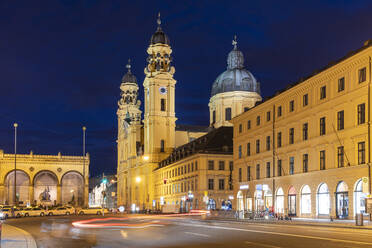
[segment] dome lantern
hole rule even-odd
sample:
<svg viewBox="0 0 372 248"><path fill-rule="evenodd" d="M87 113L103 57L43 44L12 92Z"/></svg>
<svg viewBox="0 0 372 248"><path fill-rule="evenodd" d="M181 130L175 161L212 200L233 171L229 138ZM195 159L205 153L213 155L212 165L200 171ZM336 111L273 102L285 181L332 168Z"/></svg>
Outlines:
<svg viewBox="0 0 372 248"><path fill-rule="evenodd" d="M127 70L128 70L126 74L122 77L122 83L130 83L137 84L137 80L135 76L132 74L131 69L131 61L132 60L128 59L128 64L126 66Z"/></svg>
<svg viewBox="0 0 372 248"><path fill-rule="evenodd" d="M151 37L150 41L150 45L159 44L159 43L162 44L170 45L170 42L168 37L163 31L161 27L160 11L158 15L157 22L158 26L156 31Z"/></svg>
<svg viewBox="0 0 372 248"><path fill-rule="evenodd" d="M218 76L213 85L211 95L212 97L217 94L226 92L241 91L255 92L260 94L260 85L255 78L251 72L244 68L244 56L242 52L237 48L237 40L236 35L232 43L234 49L228 54L227 61L227 70Z"/></svg>

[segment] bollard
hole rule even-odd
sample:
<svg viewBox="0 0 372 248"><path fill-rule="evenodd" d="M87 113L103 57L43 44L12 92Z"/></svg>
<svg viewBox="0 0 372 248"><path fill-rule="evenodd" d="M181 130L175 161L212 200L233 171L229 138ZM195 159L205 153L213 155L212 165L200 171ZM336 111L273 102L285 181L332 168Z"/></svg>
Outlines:
<svg viewBox="0 0 372 248"><path fill-rule="evenodd" d="M355 218L356 226L363 226L364 222L363 224L363 214L361 213L357 214L356 214Z"/></svg>

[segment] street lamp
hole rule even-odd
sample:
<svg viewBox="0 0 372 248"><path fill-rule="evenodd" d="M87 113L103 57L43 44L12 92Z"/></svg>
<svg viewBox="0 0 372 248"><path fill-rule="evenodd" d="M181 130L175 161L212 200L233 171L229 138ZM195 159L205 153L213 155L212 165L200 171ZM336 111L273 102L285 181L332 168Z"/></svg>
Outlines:
<svg viewBox="0 0 372 248"><path fill-rule="evenodd" d="M137 183L141 182L141 179L138 175L135 180L136 180Z"/></svg>
<svg viewBox="0 0 372 248"><path fill-rule="evenodd" d="M85 186L86 182L85 169L85 156L86 154L85 149L86 131L86 127L84 126L82 127L83 133L83 205L85 206L86 202L85 204Z"/></svg>
<svg viewBox="0 0 372 248"><path fill-rule="evenodd" d="M13 124L14 128L14 194L13 198L14 197L13 201L14 205L17 205L16 194L16 162L17 146L17 130L18 124L16 123Z"/></svg>

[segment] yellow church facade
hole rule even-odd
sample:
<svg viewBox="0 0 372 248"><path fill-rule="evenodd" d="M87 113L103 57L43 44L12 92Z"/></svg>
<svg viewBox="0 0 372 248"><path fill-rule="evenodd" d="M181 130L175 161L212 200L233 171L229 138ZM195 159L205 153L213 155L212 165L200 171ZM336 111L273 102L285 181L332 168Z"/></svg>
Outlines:
<svg viewBox="0 0 372 248"><path fill-rule="evenodd" d="M76 206L87 206L88 202L89 166L90 161L88 153L86 157L80 156L67 156L59 154L57 155L41 155L30 152L30 154L17 154L15 159L15 154L8 154L0 149L0 200L1 204L34 205L46 205L48 206L61 204L65 205L68 204ZM85 184L83 177L85 173ZM16 194L14 199L14 188ZM16 181L16 187L13 186Z"/></svg>
<svg viewBox="0 0 372 248"><path fill-rule="evenodd" d="M230 119L241 113L247 108L254 106L255 102L261 100L259 84L251 73L244 68L244 57L242 52L237 49L237 40L233 41L233 49L229 54L227 60L227 70L220 75L213 84L211 98L209 102L210 116L210 127L205 127L182 125L176 124L175 95L176 90L175 69L172 65L172 50L168 36L162 31L160 18L158 18L158 28L151 38L147 53L148 57L143 84L144 94L144 111L142 120L141 101L137 100L139 88L136 77L132 74L130 64L127 65L128 71L123 77L121 84L121 97L118 103L117 115L118 119L118 137L117 141L118 155L117 175L118 179L118 206L123 206L131 210L160 209L165 205L172 205L184 212L193 209L217 209L230 206L233 197L232 184L232 171L234 167L232 159L232 129Z"/></svg>
<svg viewBox="0 0 372 248"><path fill-rule="evenodd" d="M372 45L371 41L367 41L362 48L350 53L339 61L330 63L327 67L281 92L232 119L234 130L234 208L244 212L260 211L272 211L281 215L317 218L352 218L357 214L366 212L366 201L371 191L370 145L371 139L370 121L371 83L371 67Z"/></svg>

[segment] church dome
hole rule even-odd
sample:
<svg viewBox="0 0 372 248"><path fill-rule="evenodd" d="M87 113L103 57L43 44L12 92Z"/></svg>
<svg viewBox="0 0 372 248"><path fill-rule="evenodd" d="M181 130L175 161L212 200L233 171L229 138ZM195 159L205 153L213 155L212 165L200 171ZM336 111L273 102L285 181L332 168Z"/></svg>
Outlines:
<svg viewBox="0 0 372 248"><path fill-rule="evenodd" d="M132 83L137 84L137 80L135 76L131 73L131 67L130 60L129 58L127 66L125 67L129 70L128 71L122 78L122 83Z"/></svg>
<svg viewBox="0 0 372 248"><path fill-rule="evenodd" d="M260 94L260 86L256 79L251 72L244 68L244 56L242 52L237 49L237 43L236 36L233 42L234 47L232 51L228 54L227 63L227 70L218 76L213 85L211 95L213 96L220 93L238 91L242 91L255 92Z"/></svg>
<svg viewBox="0 0 372 248"><path fill-rule="evenodd" d="M158 25L156 32L152 35L150 40L150 44L157 44L159 43L169 45L170 43L168 36L164 33L160 25L161 25L160 13L159 13L157 21Z"/></svg>

